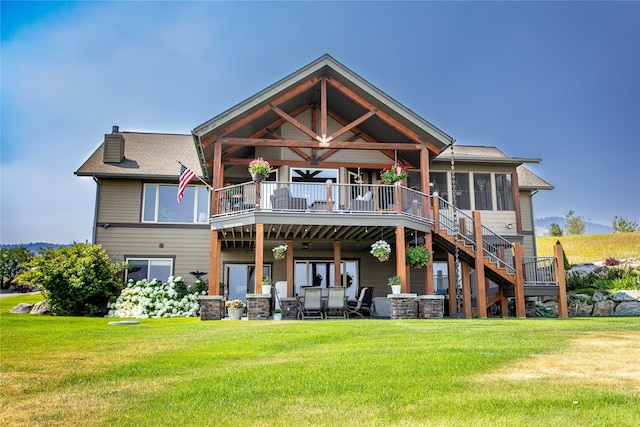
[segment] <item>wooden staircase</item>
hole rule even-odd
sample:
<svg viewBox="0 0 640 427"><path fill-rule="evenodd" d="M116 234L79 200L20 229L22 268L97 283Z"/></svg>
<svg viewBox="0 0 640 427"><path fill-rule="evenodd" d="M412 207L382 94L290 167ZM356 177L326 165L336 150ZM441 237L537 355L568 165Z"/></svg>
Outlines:
<svg viewBox="0 0 640 427"><path fill-rule="evenodd" d="M525 296L550 295L560 295L558 281L556 277L555 260L548 257L527 257L525 262L523 245L519 243L512 243L481 224L480 212L474 212L472 217L438 197L433 197L433 211L434 217L433 234L433 243L452 254L458 253L458 260L476 270L477 286L477 306L472 310L468 308L465 311L467 318L472 316L485 317L487 310L493 303L501 303L506 309L506 297L516 297L516 317L525 317ZM500 287L499 295L487 298L485 285L488 279ZM463 277L463 302L465 298L465 277ZM543 276L544 282L538 279ZM470 295L467 300L470 306Z"/></svg>

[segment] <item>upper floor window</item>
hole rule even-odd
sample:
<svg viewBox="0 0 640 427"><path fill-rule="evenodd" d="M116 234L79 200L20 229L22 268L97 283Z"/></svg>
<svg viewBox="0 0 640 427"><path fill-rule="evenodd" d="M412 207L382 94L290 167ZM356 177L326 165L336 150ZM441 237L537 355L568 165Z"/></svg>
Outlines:
<svg viewBox="0 0 640 427"><path fill-rule="evenodd" d="M149 222L176 223L207 223L209 216L209 193L207 187L196 185L186 187L182 201L179 205L176 201L178 185L156 184L145 184L144 189L142 222Z"/></svg>
<svg viewBox="0 0 640 427"><path fill-rule="evenodd" d="M491 175L487 173L473 173L474 188L475 210L492 210L492 194Z"/></svg>
<svg viewBox="0 0 640 427"><path fill-rule="evenodd" d="M514 205L512 185L511 176L510 174L496 174L495 176L496 184L497 210L506 211L510 211L514 210Z"/></svg>

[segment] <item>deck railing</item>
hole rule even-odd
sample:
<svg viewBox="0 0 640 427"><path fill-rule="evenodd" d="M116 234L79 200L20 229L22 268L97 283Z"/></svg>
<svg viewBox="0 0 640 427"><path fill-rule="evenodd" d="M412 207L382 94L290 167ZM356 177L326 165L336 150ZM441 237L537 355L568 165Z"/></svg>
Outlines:
<svg viewBox="0 0 640 427"><path fill-rule="evenodd" d="M215 190L213 196L216 200L217 211L213 213L214 217L234 214L254 210L286 212L330 213L402 214L421 220L431 220L430 199L429 195L403 186L378 184L338 184L330 182L321 183L281 182L268 181L258 184L251 182L229 186Z"/></svg>
<svg viewBox="0 0 640 427"><path fill-rule="evenodd" d="M557 284L557 279L555 257L523 257L524 282L528 285L544 285Z"/></svg>

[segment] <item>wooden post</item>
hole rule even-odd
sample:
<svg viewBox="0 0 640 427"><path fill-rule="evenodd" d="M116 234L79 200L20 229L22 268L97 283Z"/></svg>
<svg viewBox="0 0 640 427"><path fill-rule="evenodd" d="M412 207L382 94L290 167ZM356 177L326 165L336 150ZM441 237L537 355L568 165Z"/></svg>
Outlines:
<svg viewBox="0 0 640 427"><path fill-rule="evenodd" d="M406 269L405 260L406 252L405 245L405 233L404 226L396 226L396 273L401 279L401 293L409 293L409 284L407 281Z"/></svg>
<svg viewBox="0 0 640 427"><path fill-rule="evenodd" d="M421 192L427 195L430 195L430 181L429 158L429 151L427 148L423 148L420 152L420 161L421 183ZM430 219L430 211L426 205L427 204L423 204L423 209L425 209L424 215L426 219Z"/></svg>
<svg viewBox="0 0 640 427"><path fill-rule="evenodd" d="M471 292L470 271L470 266L465 262L461 262L462 272L462 284L463 306L463 310L465 318L470 319L473 317L472 310Z"/></svg>
<svg viewBox="0 0 640 427"><path fill-rule="evenodd" d="M264 224L260 223L255 224L256 229L255 242L255 280L254 293L258 294L262 292L262 288L261 284L263 271L264 239Z"/></svg>
<svg viewBox="0 0 640 427"><path fill-rule="evenodd" d="M522 243L515 242L513 243L514 251L514 264L516 276L516 282L514 286L516 317L521 318L526 318L526 314L524 290L524 283L523 260L524 251Z"/></svg>
<svg viewBox="0 0 640 427"><path fill-rule="evenodd" d="M286 269L287 291L287 297L291 297L295 296L294 293L294 252L293 248L294 240L286 240L287 247L286 258Z"/></svg>
<svg viewBox="0 0 640 427"><path fill-rule="evenodd" d="M327 202L326 204L327 212L333 212L333 205L332 188L332 184L331 180L326 180L326 198Z"/></svg>
<svg viewBox="0 0 640 427"><path fill-rule="evenodd" d="M432 201L433 211L434 219L433 217L434 222L433 229L435 233L439 233L440 231L439 209L439 197L434 196L433 195L431 199Z"/></svg>
<svg viewBox="0 0 640 427"><path fill-rule="evenodd" d="M395 210L397 214L402 214L402 208L403 204L402 197L402 188L400 182L396 182L395 184L394 182L394 196Z"/></svg>
<svg viewBox="0 0 640 427"><path fill-rule="evenodd" d="M449 310L450 315L457 313L457 294L456 271L455 258L453 254L447 253L448 284Z"/></svg>
<svg viewBox="0 0 640 427"><path fill-rule="evenodd" d="M481 215L480 211L473 211L474 234L475 244L475 261L476 283L477 290L476 294L477 298L478 318L487 318L486 295L486 287L484 269L484 258L483 243L482 228Z"/></svg>
<svg viewBox="0 0 640 427"><path fill-rule="evenodd" d="M508 306L508 298L504 296L503 288L501 287L499 288L500 298L500 305L501 317L503 318L507 318L509 317Z"/></svg>
<svg viewBox="0 0 640 427"><path fill-rule="evenodd" d="M426 232L424 237L425 241L425 247L431 254L429 261L425 269L425 289L426 295L434 295L435 293L434 285L433 264L433 254L432 235L430 232Z"/></svg>
<svg viewBox="0 0 640 427"><path fill-rule="evenodd" d="M341 242L339 241L333 241L334 264L334 286L343 286L341 279Z"/></svg>
<svg viewBox="0 0 640 427"><path fill-rule="evenodd" d="M514 207L516 218L516 230L519 235L523 235L523 229L521 209L518 176L517 171L511 174L513 198L514 203Z"/></svg>
<svg viewBox="0 0 640 427"><path fill-rule="evenodd" d="M208 295L220 295L220 263L221 243L218 238L218 230L211 230L210 235L209 267L209 274Z"/></svg>
<svg viewBox="0 0 640 427"><path fill-rule="evenodd" d="M261 182L256 180L255 185L255 211L259 211L260 210L261 200Z"/></svg>
<svg viewBox="0 0 640 427"><path fill-rule="evenodd" d="M556 280L559 287L557 303L558 303L558 318L568 318L568 312L566 292L566 273L564 267L564 259L562 246L559 242L554 245L554 254L556 266Z"/></svg>

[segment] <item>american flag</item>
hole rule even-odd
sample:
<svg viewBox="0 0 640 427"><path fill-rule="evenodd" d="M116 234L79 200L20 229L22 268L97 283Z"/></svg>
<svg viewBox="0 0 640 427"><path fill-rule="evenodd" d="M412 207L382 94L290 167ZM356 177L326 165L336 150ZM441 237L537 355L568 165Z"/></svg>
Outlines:
<svg viewBox="0 0 640 427"><path fill-rule="evenodd" d="M177 197L177 203L181 203L183 196L184 191L187 186L196 175L195 173L181 164L178 190Z"/></svg>

